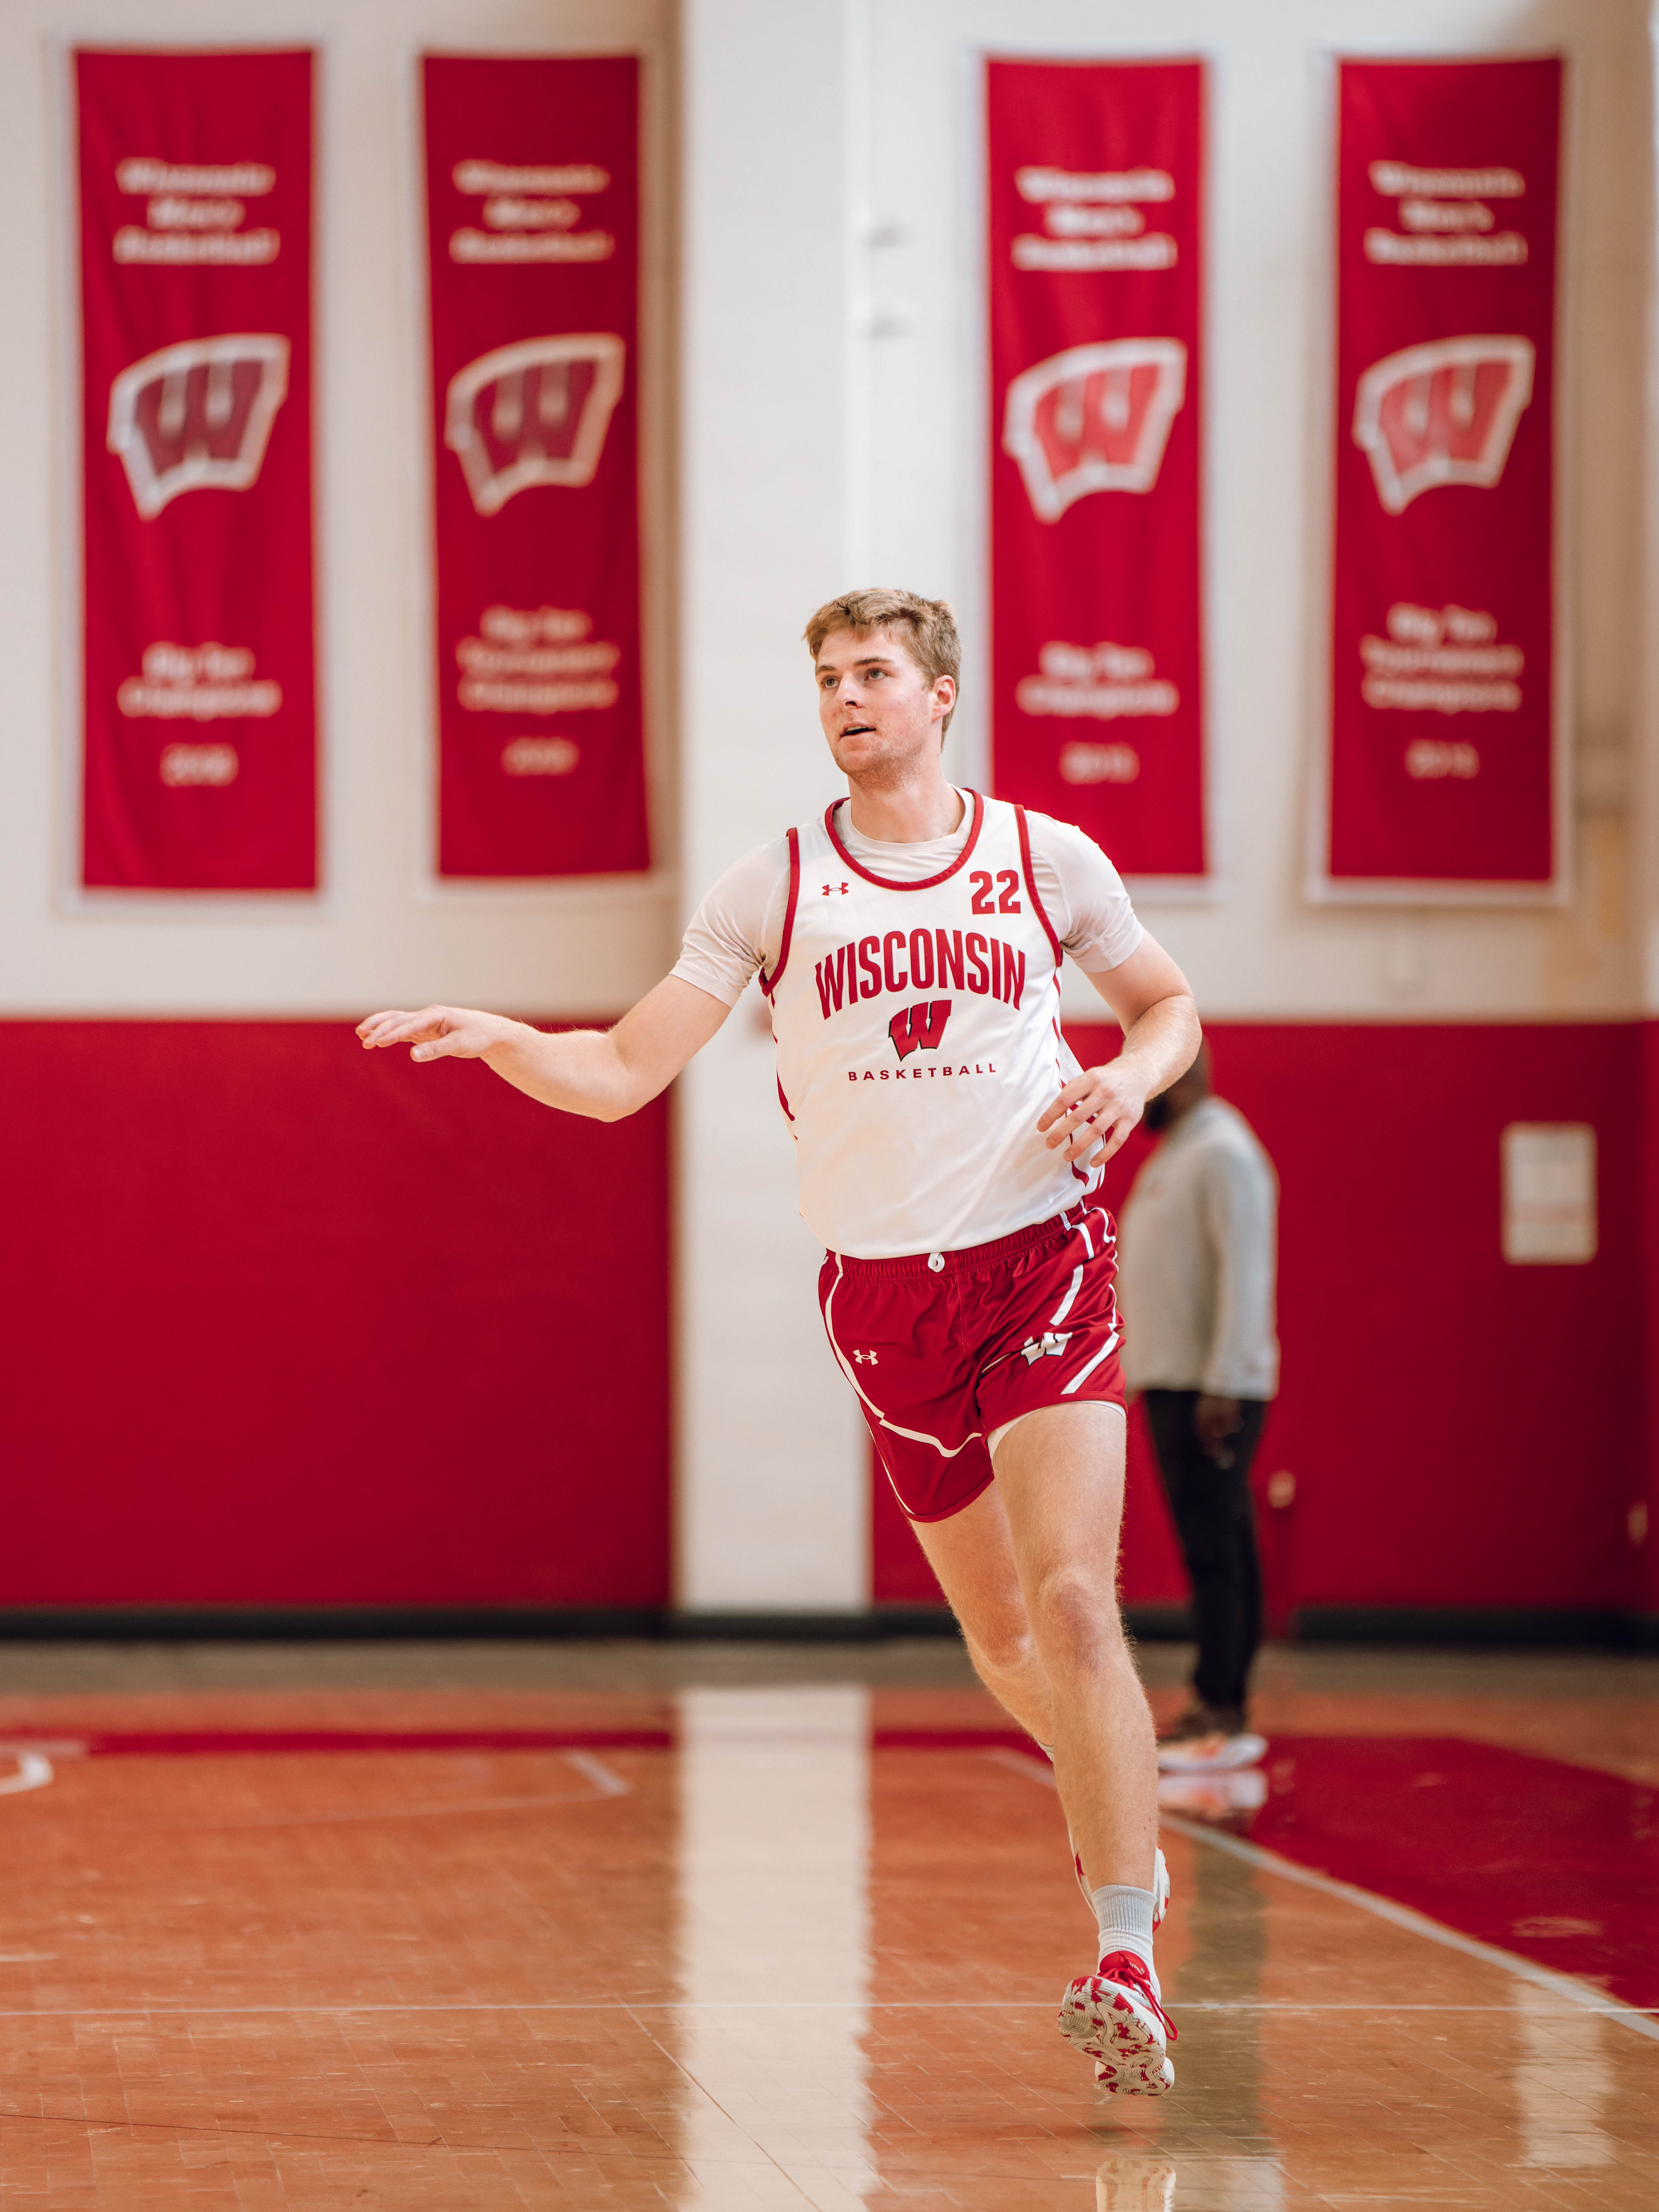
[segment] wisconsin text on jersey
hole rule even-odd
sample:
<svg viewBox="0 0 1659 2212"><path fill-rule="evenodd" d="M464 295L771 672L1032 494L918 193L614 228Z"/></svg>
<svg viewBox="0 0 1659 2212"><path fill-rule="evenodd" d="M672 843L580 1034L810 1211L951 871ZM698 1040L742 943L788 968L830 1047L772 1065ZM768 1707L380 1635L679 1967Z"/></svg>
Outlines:
<svg viewBox="0 0 1659 2212"><path fill-rule="evenodd" d="M1026 976L1026 955L1000 939L940 927L934 929L891 930L846 943L815 963L814 973L823 1018L828 1020L847 1003L894 994L948 988L995 998L1019 1009Z"/></svg>
<svg viewBox="0 0 1659 2212"><path fill-rule="evenodd" d="M1026 981L1026 953L1002 939L978 931L939 927L894 930L847 941L814 963L814 978L824 1021L860 1000L938 988L994 998L1018 1011ZM892 1014L887 1030L901 1064L919 1052L937 1053L943 1045L954 1001L944 997L910 1005ZM963 885L971 914L1023 913L1016 871L970 871ZM845 1070L849 1082L996 1074L995 1062L957 1063L954 1059L895 1068ZM825 896L848 891L845 884L823 886Z"/></svg>

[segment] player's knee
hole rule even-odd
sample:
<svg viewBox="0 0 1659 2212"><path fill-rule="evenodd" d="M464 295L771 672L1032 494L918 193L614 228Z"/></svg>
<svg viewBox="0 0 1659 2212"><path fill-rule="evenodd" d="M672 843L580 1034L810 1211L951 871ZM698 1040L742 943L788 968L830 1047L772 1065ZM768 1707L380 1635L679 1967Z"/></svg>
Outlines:
<svg viewBox="0 0 1659 2212"><path fill-rule="evenodd" d="M971 1655L981 1674L999 1678L1016 1678L1029 1670L1038 1660L1037 1646L1024 1614L1004 1617L994 1622L979 1625L968 1638Z"/></svg>
<svg viewBox="0 0 1659 2212"><path fill-rule="evenodd" d="M1102 1590L1088 1574L1062 1569L1045 1577L1036 1591L1034 1607L1038 1637L1049 1669L1086 1674L1116 1663L1123 1648L1121 1623L1114 1593Z"/></svg>

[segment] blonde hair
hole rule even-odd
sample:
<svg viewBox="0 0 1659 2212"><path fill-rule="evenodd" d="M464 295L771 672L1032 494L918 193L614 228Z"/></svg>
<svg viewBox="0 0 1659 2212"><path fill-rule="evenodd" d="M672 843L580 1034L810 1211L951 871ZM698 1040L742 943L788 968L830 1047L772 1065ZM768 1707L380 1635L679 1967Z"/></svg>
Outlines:
<svg viewBox="0 0 1659 2212"><path fill-rule="evenodd" d="M809 620L803 635L815 661L828 635L843 629L860 637L884 629L901 634L908 653L931 685L941 676L948 676L959 685L960 642L951 609L948 602L930 600L912 592L892 587L869 587L844 593L820 607ZM944 717L941 736L948 730L955 706Z"/></svg>

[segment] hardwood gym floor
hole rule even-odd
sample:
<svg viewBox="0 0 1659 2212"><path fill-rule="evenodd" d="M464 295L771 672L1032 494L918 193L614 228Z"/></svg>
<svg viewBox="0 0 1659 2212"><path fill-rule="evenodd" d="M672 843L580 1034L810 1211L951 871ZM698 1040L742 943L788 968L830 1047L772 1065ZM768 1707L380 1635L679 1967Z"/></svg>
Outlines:
<svg viewBox="0 0 1659 2212"><path fill-rule="evenodd" d="M1179 2037L1175 2095L1156 2103L1102 2100L1052 2023L1060 1990L1091 1948L1047 1769L1019 1750L948 1644L833 1650L685 1646L0 1647L0 2208L37 2211L431 2212L888 2205L925 2212L1279 2212L1281 2208L1648 2212L1659 2199L1659 1663L1642 1658L1271 1651L1263 1662L1258 1717L1273 1741L1261 1808L1183 1802L1165 1834L1176 1895L1158 1961ZM1182 1653L1153 1645L1142 1656L1159 1706L1177 1703Z"/></svg>

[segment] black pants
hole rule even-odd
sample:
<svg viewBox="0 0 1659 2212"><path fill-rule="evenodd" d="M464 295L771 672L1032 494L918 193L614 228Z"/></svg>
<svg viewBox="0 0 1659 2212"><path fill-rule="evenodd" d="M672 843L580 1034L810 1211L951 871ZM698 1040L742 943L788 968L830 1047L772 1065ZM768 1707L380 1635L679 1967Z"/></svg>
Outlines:
<svg viewBox="0 0 1659 2212"><path fill-rule="evenodd" d="M1242 1428L1221 1447L1233 1462L1224 1467L1206 1455L1194 1429L1196 1390L1147 1389L1143 1400L1163 1481L1191 1582L1198 1646L1194 1688L1204 1705L1222 1712L1241 1712L1246 1701L1249 1671L1261 1639L1262 1601L1261 1572L1249 1475L1267 1411L1267 1401L1241 1400Z"/></svg>

